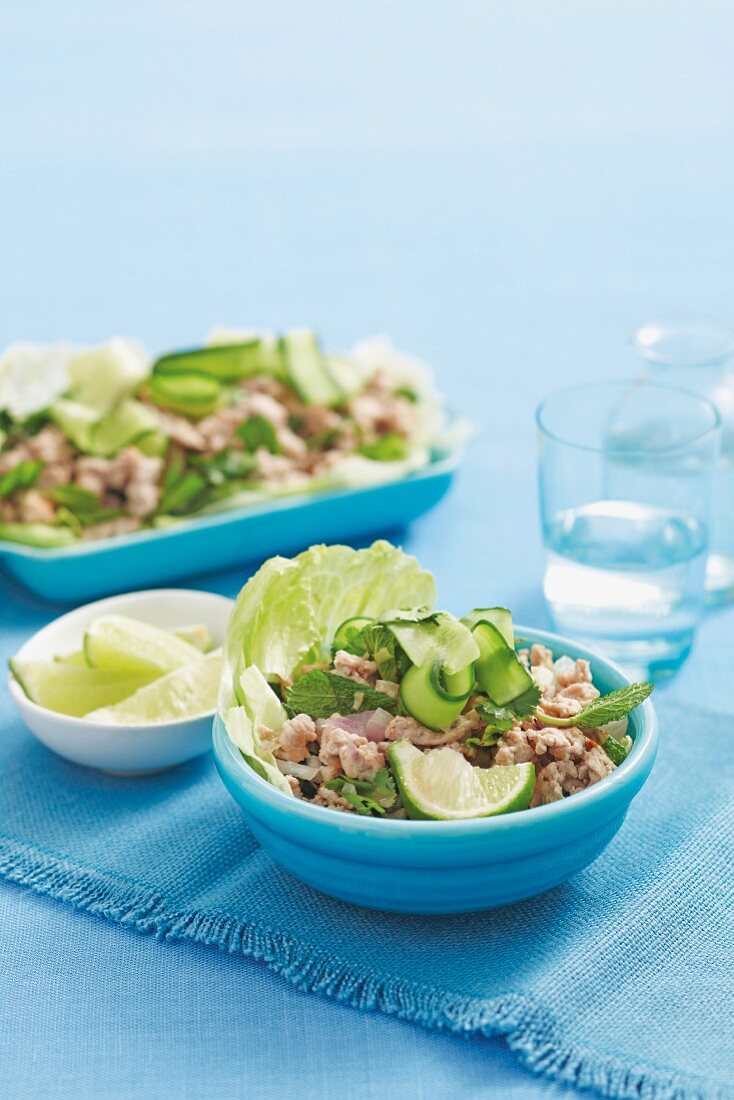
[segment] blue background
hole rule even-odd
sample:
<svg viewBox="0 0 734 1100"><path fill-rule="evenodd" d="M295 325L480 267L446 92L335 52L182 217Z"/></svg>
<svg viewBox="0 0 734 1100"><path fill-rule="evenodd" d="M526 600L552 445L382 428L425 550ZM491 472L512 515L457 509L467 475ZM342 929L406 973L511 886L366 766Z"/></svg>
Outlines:
<svg viewBox="0 0 734 1100"><path fill-rule="evenodd" d="M728 2L566 0L562 3L251 3L42 3L6 0L0 12L0 215L0 344L16 339L96 341L115 333L139 335L155 350L199 341L213 323L280 328L312 323L334 347L379 330L431 361L451 403L471 413L480 431L457 489L441 509L415 526L406 544L437 574L443 603L454 611L481 602L507 602L525 622L543 622L538 590L541 559L534 492L533 406L542 394L562 382L628 372L635 367L625 337L658 310L700 309L732 319L734 260L734 11ZM464 1041L351 1010L298 992L258 965L190 947L163 945L3 885L7 986L0 1048L9 1095L132 1097L410 1096L425 1100L444 1095L526 1097L567 1095L517 1069L499 1041ZM692 659L668 693L729 708L731 613L709 618ZM54 612L0 579L2 646L9 651ZM234 593L245 570L199 584Z"/></svg>

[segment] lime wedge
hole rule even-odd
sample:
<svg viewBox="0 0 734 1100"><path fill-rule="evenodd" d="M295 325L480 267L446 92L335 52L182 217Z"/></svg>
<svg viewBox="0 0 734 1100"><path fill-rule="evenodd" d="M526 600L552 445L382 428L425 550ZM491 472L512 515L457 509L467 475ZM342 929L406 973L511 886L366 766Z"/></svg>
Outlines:
<svg viewBox="0 0 734 1100"><path fill-rule="evenodd" d="M55 655L53 661L60 664L84 667L88 668L86 657L83 650L79 650L63 655Z"/></svg>
<svg viewBox="0 0 734 1100"><path fill-rule="evenodd" d="M10 669L14 677L30 700L47 709L71 716L81 717L93 710L115 704L149 683L152 678L150 674L133 674L85 667L72 663L64 662L23 660L15 658L9 661Z"/></svg>
<svg viewBox="0 0 734 1100"><path fill-rule="evenodd" d="M115 705L107 706L88 714L87 718L103 724L140 725L190 718L216 709L220 679L223 665L221 649L217 649L197 662L180 668L144 687Z"/></svg>
<svg viewBox="0 0 734 1100"><path fill-rule="evenodd" d="M184 625L169 632L195 648L202 653L207 653L214 648L214 639L204 624ZM54 661L61 663L89 667L84 650L78 650L66 654L54 656Z"/></svg>
<svg viewBox="0 0 734 1100"><path fill-rule="evenodd" d="M389 747L388 755L407 814L413 819L453 820L489 816L526 809L532 797L535 779L534 765L530 763L488 768L474 767L456 751L446 747L423 753L408 741L400 741Z"/></svg>
<svg viewBox="0 0 734 1100"><path fill-rule="evenodd" d="M121 615L110 614L96 618L89 625L84 637L83 647L89 666L131 673L165 674L181 666L202 659L198 649L167 631L146 623Z"/></svg>
<svg viewBox="0 0 734 1100"><path fill-rule="evenodd" d="M214 639L204 624L193 624L180 627L173 631L176 636L194 647L202 653L207 653L214 648Z"/></svg>

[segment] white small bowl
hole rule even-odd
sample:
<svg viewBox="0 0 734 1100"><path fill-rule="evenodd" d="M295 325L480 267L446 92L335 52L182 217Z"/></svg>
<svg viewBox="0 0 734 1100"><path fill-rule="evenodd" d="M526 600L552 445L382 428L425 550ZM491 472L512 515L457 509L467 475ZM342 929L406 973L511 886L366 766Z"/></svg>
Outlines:
<svg viewBox="0 0 734 1100"><path fill-rule="evenodd" d="M128 775L148 774L169 769L206 752L211 746L211 733L214 710L193 718L142 725L107 725L50 711L30 701L11 674L9 678L9 690L27 727L46 747L72 762L101 770ZM90 603L59 617L35 634L22 646L17 655L23 659L46 660L81 649L84 632L90 621L101 614L119 613L168 629L199 623L204 624L218 645L222 644L233 601L217 594L181 589L156 589L117 596Z"/></svg>

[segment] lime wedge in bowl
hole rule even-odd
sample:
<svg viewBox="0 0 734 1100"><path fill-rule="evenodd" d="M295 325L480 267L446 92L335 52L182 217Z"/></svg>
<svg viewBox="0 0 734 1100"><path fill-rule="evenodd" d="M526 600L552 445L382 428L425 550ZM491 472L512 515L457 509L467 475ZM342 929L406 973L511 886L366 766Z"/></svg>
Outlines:
<svg viewBox="0 0 734 1100"><path fill-rule="evenodd" d="M69 662L41 661L13 657L9 662L10 670L27 697L33 702L49 710L75 717L81 717L96 709L113 705L150 683L154 675L92 668Z"/></svg>
<svg viewBox="0 0 734 1100"><path fill-rule="evenodd" d="M498 815L528 808L534 790L535 772L533 763L487 768L474 767L455 750L446 747L423 753L408 741L399 741L389 747L388 755L407 814L411 819L456 820Z"/></svg>
<svg viewBox="0 0 734 1100"><path fill-rule="evenodd" d="M202 659L200 650L169 631L124 615L111 614L100 616L91 621L85 632L83 646L87 661L90 666L102 669L135 673L166 674L180 667Z"/></svg>
<svg viewBox="0 0 734 1100"><path fill-rule="evenodd" d="M166 722L195 717L216 709L219 685L222 672L222 650L218 649L199 660L179 668L143 687L114 705L106 706L90 713L86 717L100 724L137 725Z"/></svg>

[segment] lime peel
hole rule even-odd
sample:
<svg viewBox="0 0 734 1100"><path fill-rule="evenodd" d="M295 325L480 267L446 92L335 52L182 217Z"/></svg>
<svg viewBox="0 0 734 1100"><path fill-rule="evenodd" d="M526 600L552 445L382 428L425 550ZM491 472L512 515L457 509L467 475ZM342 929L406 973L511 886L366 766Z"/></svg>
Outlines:
<svg viewBox="0 0 734 1100"><path fill-rule="evenodd" d="M408 741L398 741L388 749L388 756L408 816L413 819L454 820L498 815L528 808L532 797L535 780L535 769L532 763L486 768L474 767L454 749L446 747L423 753Z"/></svg>

